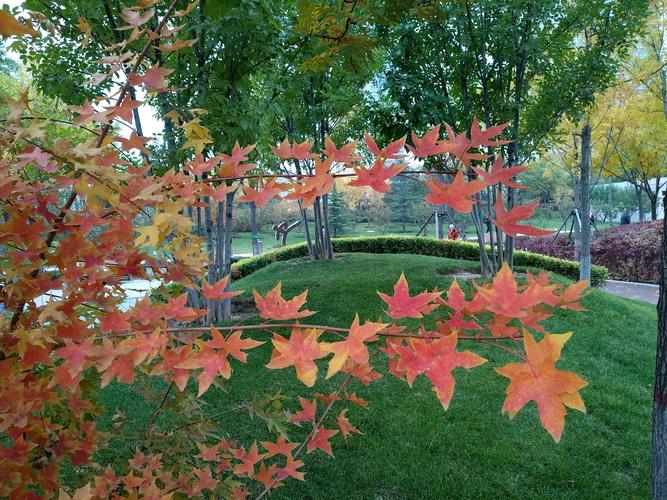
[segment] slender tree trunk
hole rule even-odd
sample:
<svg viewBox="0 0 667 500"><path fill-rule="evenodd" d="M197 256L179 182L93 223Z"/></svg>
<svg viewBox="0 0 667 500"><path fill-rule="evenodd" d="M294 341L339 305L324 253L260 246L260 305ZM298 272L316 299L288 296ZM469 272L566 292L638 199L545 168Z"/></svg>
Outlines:
<svg viewBox="0 0 667 500"><path fill-rule="evenodd" d="M250 203L250 226L252 237L252 254L256 255L261 253L259 247L258 227L257 224L257 207L254 201Z"/></svg>
<svg viewBox="0 0 667 500"><path fill-rule="evenodd" d="M662 499L667 498L667 218L663 218L663 225L660 293L657 307L658 319L657 344L652 421L653 425L652 442L652 494L654 499ZM667 210L667 192L663 192L663 207Z"/></svg>
<svg viewBox="0 0 667 500"><path fill-rule="evenodd" d="M325 259L333 259L334 257L333 248L331 240L329 219L328 215L329 209L329 198L327 193L322 198L323 226L323 237L325 253Z"/></svg>
<svg viewBox="0 0 667 500"><path fill-rule="evenodd" d="M645 216L645 210L644 206L643 193L639 186L635 185L635 190L637 198L638 204L638 210L639 222L644 222Z"/></svg>
<svg viewBox="0 0 667 500"><path fill-rule="evenodd" d="M230 275L225 291L229 291L232 282L230 274L233 254L233 249L232 245L233 239L233 221L234 199L236 192L235 190L226 194L225 203L225 216L224 239L224 252L223 275ZM227 298L222 303L222 315L225 320L231 319L231 299Z"/></svg>
<svg viewBox="0 0 667 500"><path fill-rule="evenodd" d="M208 284L214 284L217 280L217 270L215 264L216 259L215 250L214 232L211 205L211 200L206 197L204 211L207 252L208 256L207 278ZM208 324L212 323L216 321L215 310L215 301L207 298L207 311L206 320Z"/></svg>
<svg viewBox="0 0 667 500"><path fill-rule="evenodd" d="M590 213L590 190L591 168L591 127L587 122L582 130L580 180L580 190L579 188L580 200L581 234L580 269L580 280L590 280L591 265L590 246L591 246Z"/></svg>
<svg viewBox="0 0 667 500"><path fill-rule="evenodd" d="M301 221L303 225L304 234L309 252L310 260L316 260L316 250L311 237L308 220L307 214L307 210L302 207L301 200L297 200L301 216ZM300 175L302 174L301 165L298 159L293 159L293 163L297 174Z"/></svg>

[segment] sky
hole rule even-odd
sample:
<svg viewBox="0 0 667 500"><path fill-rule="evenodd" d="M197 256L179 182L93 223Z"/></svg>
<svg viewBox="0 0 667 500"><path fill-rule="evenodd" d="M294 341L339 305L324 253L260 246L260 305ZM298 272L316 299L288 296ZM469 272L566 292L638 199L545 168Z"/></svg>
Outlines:
<svg viewBox="0 0 667 500"><path fill-rule="evenodd" d="M139 107L140 118L143 130L145 136L159 136L162 134L164 127L162 120L156 117L156 109L146 103ZM23 4L23 0L3 0L1 4L3 8L8 5L11 8L19 7ZM129 127L125 126L119 128L119 136L129 137L132 130ZM18 54L7 47L6 55L20 63ZM144 100L147 95L137 88L138 100Z"/></svg>

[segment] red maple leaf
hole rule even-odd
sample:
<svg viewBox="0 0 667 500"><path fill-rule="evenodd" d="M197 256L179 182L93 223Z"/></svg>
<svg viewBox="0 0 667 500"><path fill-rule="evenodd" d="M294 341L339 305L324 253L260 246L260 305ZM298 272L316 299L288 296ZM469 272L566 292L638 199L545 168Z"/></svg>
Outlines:
<svg viewBox="0 0 667 500"><path fill-rule="evenodd" d="M315 432L309 439L307 443L307 452L308 454L315 450L315 449L319 449L332 456L333 456L330 439L340 431L336 430L328 430L320 426Z"/></svg>
<svg viewBox="0 0 667 500"><path fill-rule="evenodd" d="M511 179L525 171L527 167L523 165L519 165L505 168L503 166L503 160L501 156L498 157L493 164L491 171L487 171L482 168L477 167L473 167L473 169L487 186L493 185L499 183L509 187L520 189L526 189L525 185L512 181Z"/></svg>
<svg viewBox="0 0 667 500"><path fill-rule="evenodd" d="M239 457L242 463L235 466L234 469L234 474L238 476L245 476L252 477L254 474L254 465L264 458L267 454L260 454L258 450L258 446L256 442L254 442L251 447L248 453L244 453Z"/></svg>
<svg viewBox="0 0 667 500"><path fill-rule="evenodd" d="M420 139L413 131L411 135L414 146L407 145L407 147L414 156L418 158L425 158L431 156L442 154L446 152L446 148L439 140L440 125L438 124L424 134Z"/></svg>
<svg viewBox="0 0 667 500"><path fill-rule="evenodd" d="M281 281L276 286L264 296L253 290L253 295L260 317L267 319L282 320L303 318L316 313L308 310L298 311L306 303L308 291L307 290L289 300L282 298L281 293Z"/></svg>
<svg viewBox="0 0 667 500"><path fill-rule="evenodd" d="M405 145L406 136L394 141L387 145L384 149L380 149L374 140L369 134L365 132L364 137L367 146L371 154L386 159L395 159L403 157L407 155L401 153Z"/></svg>
<svg viewBox="0 0 667 500"><path fill-rule="evenodd" d="M589 384L575 374L557 369L555 364L560 358L561 350L572 334L545 334L543 340L538 343L528 332L524 330L524 346L526 350L526 362L509 364L495 369L498 373L510 379L510 384L506 390L506 398L502 408L512 418L530 401L535 401L542 425L552 436L557 443L560 439L565 425L566 406L584 412L585 406L578 391Z"/></svg>
<svg viewBox="0 0 667 500"><path fill-rule="evenodd" d="M391 188L387 181L402 172L408 165L405 163L396 163L385 168L385 160L382 158L377 158L370 169L362 168L355 168L354 171L357 177L348 183L351 186L368 186L379 192L388 192Z"/></svg>
<svg viewBox="0 0 667 500"><path fill-rule="evenodd" d="M185 293L175 298L170 298L164 309L164 314L166 318L171 318L180 321L189 322L207 313L205 310L198 310L186 306L187 298L187 293Z"/></svg>
<svg viewBox="0 0 667 500"><path fill-rule="evenodd" d="M403 273L402 273L394 287L394 295L390 296L378 291L378 295L388 304L389 308L387 314L394 319L398 319L407 317L416 318L421 318L423 314L427 314L438 306L435 302L440 296L441 292L422 292L414 296L410 296L409 291L409 286Z"/></svg>
<svg viewBox="0 0 667 500"><path fill-rule="evenodd" d="M491 138L499 135L506 129L510 122L501 125L488 127L484 130L480 129L477 117L474 117L470 131L470 138L471 146L474 148L485 146L497 146L507 144L513 141L509 140L500 140L492 141Z"/></svg>
<svg viewBox="0 0 667 500"><path fill-rule="evenodd" d="M217 487L220 481L212 477L211 472L209 466L204 469L193 468L192 470L197 479L193 484L191 493L194 496L198 495L201 491L205 490L214 491Z"/></svg>
<svg viewBox="0 0 667 500"><path fill-rule="evenodd" d="M298 423L302 422L307 421L315 422L316 409L317 401L314 399L310 401L300 396L299 399L302 409L294 414L290 420L294 423Z"/></svg>
<svg viewBox="0 0 667 500"><path fill-rule="evenodd" d="M545 230L526 225L522 225L516 224L517 221L526 219L531 217L535 209L539 204L539 199L528 205L517 205L509 211L504 210L502 196L499 194L494 205L496 217L492 222L505 233L511 236L525 235L532 236L541 236L551 234L555 231L551 230Z"/></svg>
<svg viewBox="0 0 667 500"><path fill-rule="evenodd" d="M345 340L333 343L323 344L322 349L335 355L329 363L328 372L325 378L329 378L342 369L346 362L350 359L359 364L366 364L368 361L368 349L365 343L375 337L377 333L385 328L388 324L367 322L360 326L358 313L355 317L348 334Z"/></svg>
<svg viewBox="0 0 667 500"><path fill-rule="evenodd" d="M282 479L289 476L295 479L303 481L304 479L304 473L298 471L298 469L304 465L303 461L295 460L291 455L287 459L287 464L283 467L278 469L278 473L277 478Z"/></svg>
<svg viewBox="0 0 667 500"><path fill-rule="evenodd" d="M85 369L91 364L89 358L94 348L92 339L90 338L79 344L75 343L69 340L65 340L65 346L55 350L55 355L66 362L66 365L71 376L76 377L79 373Z"/></svg>
<svg viewBox="0 0 667 500"><path fill-rule="evenodd" d="M138 75L134 73L130 73L129 80L131 85L137 85L144 84L147 90L151 92L166 90L167 86L165 79L165 77L172 73L174 69L163 68L156 64L148 69L143 76Z"/></svg>
<svg viewBox="0 0 667 500"><path fill-rule="evenodd" d="M273 488L277 488L283 484L281 482L276 480L277 470L278 472L278 467L276 464L272 464L269 466L267 468L263 462L259 464L258 472L254 474L254 479L262 484L265 488L269 490Z"/></svg>
<svg viewBox="0 0 667 500"><path fill-rule="evenodd" d="M126 122L131 123L133 122L133 110L139 107L142 103L142 101L134 100L129 97L125 97L120 105L113 106L107 108L107 115L110 120L117 117L120 118Z"/></svg>
<svg viewBox="0 0 667 500"><path fill-rule="evenodd" d="M314 385L317 375L317 366L314 361L326 356L328 354L317 341L323 330L311 329L294 328L288 340L287 339L275 333L272 341L275 348L270 361L266 366L271 369L282 369L290 366L294 366L296 370L297 378L310 388Z"/></svg>
<svg viewBox="0 0 667 500"><path fill-rule="evenodd" d="M426 184L430 191L425 198L428 202L434 205L447 205L459 212L466 213L470 213L476 201L474 195L485 189L486 185L481 180L475 179L465 183L463 173L460 169L455 176L452 183L446 184L438 181L432 176Z"/></svg>
<svg viewBox="0 0 667 500"><path fill-rule="evenodd" d="M283 435L279 435L275 443L268 441L263 441L262 444L267 451L266 456L268 458L280 454L286 457L290 457L293 450L299 446L295 443L287 442Z"/></svg>

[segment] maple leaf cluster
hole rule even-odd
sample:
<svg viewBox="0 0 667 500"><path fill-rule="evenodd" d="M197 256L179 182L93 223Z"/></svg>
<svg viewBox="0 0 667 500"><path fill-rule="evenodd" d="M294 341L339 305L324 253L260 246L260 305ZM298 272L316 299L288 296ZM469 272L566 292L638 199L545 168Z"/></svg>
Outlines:
<svg viewBox="0 0 667 500"><path fill-rule="evenodd" d="M350 177L350 184L388 192L391 179L399 175L418 176L432 173L412 170L413 159L436 157L447 165L450 184L429 178L427 201L469 213L483 189L497 190L492 221L508 235L541 233L519 222L531 216L536 204L504 209L502 189L522 187L513 179L526 167L504 165L500 156L492 163L482 149L503 145L504 125L481 129L476 119L466 134L457 134L446 124L446 139L440 137L440 127L380 146L368 133L363 136L368 155L359 154L357 140L338 146L327 135L321 152L313 151L313 142L286 139L272 150L279 164L274 174L250 161L256 147L236 144L229 153L212 153L213 141L203 119L204 109L170 113L192 154L181 166L158 177L151 172L149 139L134 131L127 137L114 134L120 120L130 125L142 102L131 98L130 88L140 87L149 94L177 91L169 83L170 68L146 62L149 51L171 52L189 49L195 41L181 38L178 20L190 14L196 2L177 12L174 1L166 9L155 0L144 0L120 11L122 37L99 63L106 71L92 75L92 86L111 78L123 82L113 95L70 107L74 124L93 131L88 142L45 136L50 122L33 119L27 92L7 101L8 111L0 131L4 152L0 165L2 273L0 300L9 314L0 317L0 433L0 497L32 497L39 491L58 493L61 498L212 496L262 496L291 479L304 480L303 453L333 453L332 444L361 433L349 419L369 404L349 386L366 386L382 377L376 363L381 354L389 358L389 372L411 384L420 375L428 379L438 400L446 410L454 397L457 369L470 369L487 362L476 353L459 348L463 342L488 344L517 359L495 369L509 380L503 410L512 417L527 404L535 401L543 427L558 441L561 437L567 408L585 410L579 391L587 384L578 376L555 367L569 334L547 334L542 325L556 307L579 310L586 282L564 287L549 283L548 276L528 274L522 285L505 265L491 283L475 284L468 297L455 280L447 291L430 290L411 294L407 278L401 274L392 292L378 292L387 317L376 321L351 315L347 327L305 323L317 313L306 308L307 290L286 299L280 283L266 293L252 292L261 323L203 327L198 322L207 312L188 301L189 293L200 293L208 301L227 300L244 292L232 290L229 275L212 284L203 278L210 261L184 209L219 201L241 189L241 200L263 207L273 199L296 200L306 208L331 191L336 177ZM285 395L256 395L221 412L244 411L265 422L273 437L242 443L222 434L201 396L232 379L249 356L271 348L268 370L289 369L310 391L322 377L340 379L336 391L299 397L299 406ZM135 455L105 468L94 463L94 454L108 439L97 425L101 411L96 392L111 383L130 384L156 405L147 427L140 435L127 436L122 411L117 412L110 432L137 443ZM121 282L127 277L156 282L161 296L146 297L128 306ZM38 35L36 18L28 24L0 10L0 36ZM82 468L82 486L74 491L62 487L62 464ZM168 429L158 416L171 410L180 423ZM85 45L94 37L85 19L78 20ZM154 394L156 376L167 387L166 393ZM300 174L288 169L299 164Z"/></svg>

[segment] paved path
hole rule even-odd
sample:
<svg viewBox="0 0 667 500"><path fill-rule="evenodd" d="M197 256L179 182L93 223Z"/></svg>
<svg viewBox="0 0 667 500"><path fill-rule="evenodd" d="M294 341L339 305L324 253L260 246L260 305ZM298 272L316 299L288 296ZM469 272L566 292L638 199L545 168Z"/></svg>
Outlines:
<svg viewBox="0 0 667 500"><path fill-rule="evenodd" d="M608 280L602 288L602 290L608 293L624 297L648 302L653 304L657 304L659 296L659 289L658 285L612 280Z"/></svg>

